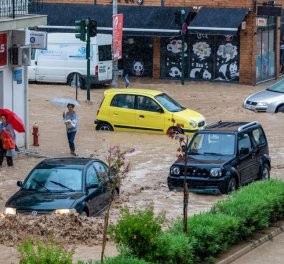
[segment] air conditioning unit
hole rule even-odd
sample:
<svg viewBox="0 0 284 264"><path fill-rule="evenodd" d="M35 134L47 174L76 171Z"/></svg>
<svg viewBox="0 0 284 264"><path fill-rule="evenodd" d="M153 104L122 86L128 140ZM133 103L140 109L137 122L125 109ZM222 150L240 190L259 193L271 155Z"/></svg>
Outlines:
<svg viewBox="0 0 284 264"><path fill-rule="evenodd" d="M11 64L15 66L27 66L31 64L31 47L29 46L18 46L16 47L12 47L10 50Z"/></svg>

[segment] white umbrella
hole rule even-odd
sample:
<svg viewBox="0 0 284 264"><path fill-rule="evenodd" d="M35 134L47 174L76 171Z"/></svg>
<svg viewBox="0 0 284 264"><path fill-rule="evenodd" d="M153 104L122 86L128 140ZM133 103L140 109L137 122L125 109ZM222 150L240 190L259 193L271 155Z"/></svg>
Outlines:
<svg viewBox="0 0 284 264"><path fill-rule="evenodd" d="M80 107L80 104L74 99L66 98L62 98L56 97L49 101L53 104L57 106L60 106L65 107L69 104L72 104L77 107Z"/></svg>

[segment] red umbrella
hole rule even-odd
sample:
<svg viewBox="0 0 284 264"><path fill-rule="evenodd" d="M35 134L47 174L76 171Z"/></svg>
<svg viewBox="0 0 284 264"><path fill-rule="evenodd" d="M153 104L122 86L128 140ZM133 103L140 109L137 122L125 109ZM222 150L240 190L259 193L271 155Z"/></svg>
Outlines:
<svg viewBox="0 0 284 264"><path fill-rule="evenodd" d="M25 131L24 125L21 119L13 112L8 109L0 109L0 116L4 114L5 115L7 116L7 122L11 124L16 131L20 133Z"/></svg>

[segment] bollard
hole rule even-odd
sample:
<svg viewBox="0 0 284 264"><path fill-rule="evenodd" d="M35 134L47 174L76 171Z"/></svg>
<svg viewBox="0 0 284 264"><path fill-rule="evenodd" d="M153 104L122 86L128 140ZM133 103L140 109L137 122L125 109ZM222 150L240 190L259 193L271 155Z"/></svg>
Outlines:
<svg viewBox="0 0 284 264"><path fill-rule="evenodd" d="M33 146L39 146L39 134L38 132L39 130L37 122L34 122L33 125L33 134L32 132L33 138Z"/></svg>

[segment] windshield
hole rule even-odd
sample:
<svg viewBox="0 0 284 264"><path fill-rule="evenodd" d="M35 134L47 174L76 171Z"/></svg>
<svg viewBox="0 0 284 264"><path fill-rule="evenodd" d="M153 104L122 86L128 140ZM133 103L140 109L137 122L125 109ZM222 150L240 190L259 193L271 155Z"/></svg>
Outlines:
<svg viewBox="0 0 284 264"><path fill-rule="evenodd" d="M284 83L283 81L279 81L281 82L278 82L272 85L272 86L266 89L269 91L281 93L284 93Z"/></svg>
<svg viewBox="0 0 284 264"><path fill-rule="evenodd" d="M178 112L186 108L183 107L173 99L167 95L163 93L164 94L160 94L156 96L155 95L156 100L162 105L170 112Z"/></svg>
<svg viewBox="0 0 284 264"><path fill-rule="evenodd" d="M233 155L235 151L235 136L234 134L206 133L204 134L197 134L192 140L189 145L188 150L187 150L189 155Z"/></svg>
<svg viewBox="0 0 284 264"><path fill-rule="evenodd" d="M22 188L26 190L33 190L49 192L52 191L82 191L82 170L78 169L66 168L54 168L50 169L34 169L26 182Z"/></svg>

